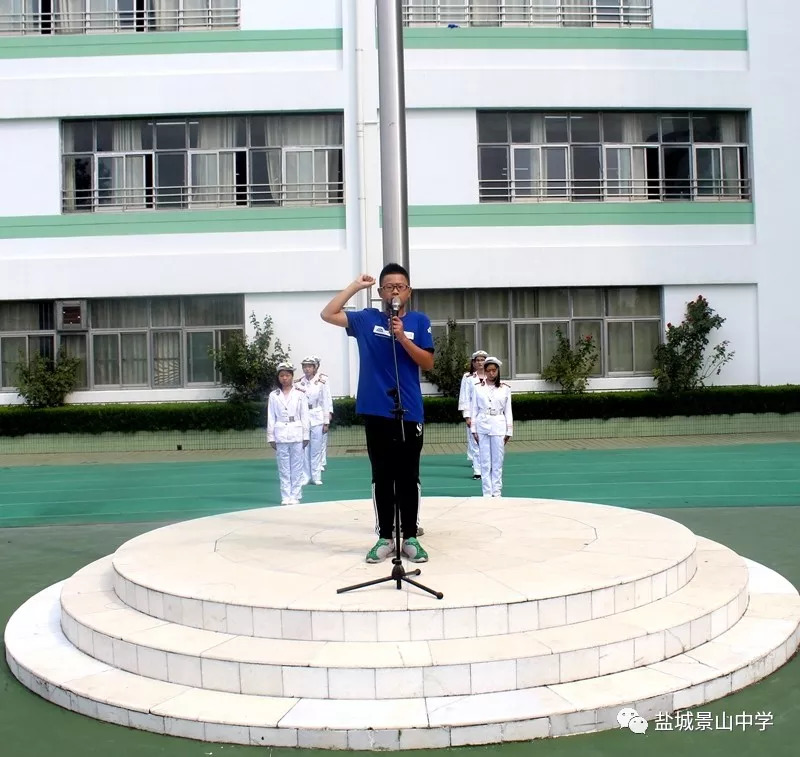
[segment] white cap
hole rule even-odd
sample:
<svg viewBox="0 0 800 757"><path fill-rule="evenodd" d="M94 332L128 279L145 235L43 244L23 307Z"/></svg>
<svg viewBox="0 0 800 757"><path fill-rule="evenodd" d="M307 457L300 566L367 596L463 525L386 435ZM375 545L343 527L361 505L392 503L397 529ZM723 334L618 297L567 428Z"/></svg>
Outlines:
<svg viewBox="0 0 800 757"><path fill-rule="evenodd" d="M284 371L288 371L293 373L295 370L294 366L288 362L283 362L278 364L276 368L277 372Z"/></svg>
<svg viewBox="0 0 800 757"><path fill-rule="evenodd" d="M502 362L496 357L490 356L485 359L484 367L490 364L495 364L498 368L502 367Z"/></svg>
<svg viewBox="0 0 800 757"><path fill-rule="evenodd" d="M301 365L311 364L316 366L320 366L320 361L319 357L311 355L313 356L308 356L302 359Z"/></svg>
<svg viewBox="0 0 800 757"><path fill-rule="evenodd" d="M472 354L471 359L474 360L479 357L488 357L488 353L482 350L478 350Z"/></svg>

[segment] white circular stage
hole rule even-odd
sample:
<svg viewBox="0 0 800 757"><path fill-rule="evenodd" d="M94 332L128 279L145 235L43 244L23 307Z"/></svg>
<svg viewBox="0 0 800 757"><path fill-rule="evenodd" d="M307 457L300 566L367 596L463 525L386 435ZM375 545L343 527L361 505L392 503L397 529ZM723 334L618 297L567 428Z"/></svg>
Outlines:
<svg viewBox="0 0 800 757"><path fill-rule="evenodd" d="M627 509L581 503L531 499L431 498L423 502L424 545L431 557L416 580L445 594L440 600L408 584L389 582L340 594L337 589L391 574L391 560L369 566L363 559L375 538L372 502L349 501L248 511L188 521L145 534L28 601L10 620L5 635L9 665L21 682L47 699L87 715L137 728L208 741L348 749L406 749L515 741L616 728L619 709L632 706L645 719L714 700L769 674L792 655L800 642L800 595L785 579L668 519Z"/></svg>
<svg viewBox="0 0 800 757"><path fill-rule="evenodd" d="M683 587L694 573L696 540L688 528L656 516L619 508L553 501L516 499L443 498L425 500L423 517L426 533L422 541L431 556L418 580L445 594L439 602L421 590L397 591L394 585L381 585L339 595L335 590L391 573L391 560L380 566L365 564L365 554L375 541L373 505L370 501L348 501L250 511L178 524L140 536L120 548L112 559L116 591L130 605L143 612L194 627L276 638L346 640L331 629L342 626L344 612L369 613L377 626L366 641L443 639L443 624L450 608L479 608L480 625L454 622L445 638L492 635L586 620L649 603ZM200 602L222 604L227 617L232 606L283 610L284 623L237 626L239 617L226 618L226 628L202 610ZM409 609L415 632L395 616L380 618L381 634L377 633L378 614ZM569 617L560 617L557 599L569 596Z"/></svg>

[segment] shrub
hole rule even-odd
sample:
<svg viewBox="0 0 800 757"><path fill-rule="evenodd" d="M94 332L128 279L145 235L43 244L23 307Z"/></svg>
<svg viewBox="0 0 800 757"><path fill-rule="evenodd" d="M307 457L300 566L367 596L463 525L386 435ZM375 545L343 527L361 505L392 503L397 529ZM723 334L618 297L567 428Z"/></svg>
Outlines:
<svg viewBox="0 0 800 757"><path fill-rule="evenodd" d="M719 375L724 365L734 358L735 353L728 351L729 341L723 341L708 351L709 335L712 330L719 329L726 320L715 313L705 298L700 296L695 300L687 304L685 319L677 326L667 323L666 342L657 346L654 354L656 366L653 372L659 393L678 394L702 388L705 384L705 380L713 374Z"/></svg>
<svg viewBox="0 0 800 757"><path fill-rule="evenodd" d="M0 436L10 437L31 434L86 434L173 431L240 431L260 428L265 425L265 409L262 403L198 402L194 403L165 403L90 405L69 405L61 407L35 409L17 406L0 408Z"/></svg>
<svg viewBox="0 0 800 757"><path fill-rule="evenodd" d="M16 368L18 393L25 401L28 406L38 408L56 407L63 405L66 398L76 387L81 361L77 358L68 356L62 348L55 360L38 355L26 363L23 355Z"/></svg>
<svg viewBox="0 0 800 757"><path fill-rule="evenodd" d="M434 369L424 373L425 379L434 384L445 397L458 397L462 378L469 364L464 337L457 328L457 321L448 319L446 333L435 340Z"/></svg>
<svg viewBox="0 0 800 757"><path fill-rule="evenodd" d="M723 415L727 414L800 413L800 386L711 387L677 396L650 391L593 392L581 394L547 393L519 393L513 395L515 421L560 420ZM15 437L29 434L126 433L141 431L243 431L265 427L265 403L193 402L188 403L162 403L95 405L71 405L49 408L14 406L0 407L0 437ZM463 423L455 398L427 396L424 400L426 423ZM363 421L355 413L355 400L351 398L334 399L334 426L360 425Z"/></svg>
<svg viewBox="0 0 800 757"><path fill-rule="evenodd" d="M571 346L569 339L557 327L556 334L558 345L549 363L542 372L542 378L551 383L556 383L562 385L562 393L568 394L581 393L585 391L589 378L598 360L598 348L591 335L582 335L574 350Z"/></svg>
<svg viewBox="0 0 800 757"><path fill-rule="evenodd" d="M280 340L275 339L273 345L274 329L271 317L266 316L261 325L252 312L250 320L255 335L249 339L241 333L232 334L220 349L212 352L216 370L220 373L225 390L225 395L231 402L242 402L263 401L267 395L277 384L277 365L289 359L288 353L283 350Z"/></svg>

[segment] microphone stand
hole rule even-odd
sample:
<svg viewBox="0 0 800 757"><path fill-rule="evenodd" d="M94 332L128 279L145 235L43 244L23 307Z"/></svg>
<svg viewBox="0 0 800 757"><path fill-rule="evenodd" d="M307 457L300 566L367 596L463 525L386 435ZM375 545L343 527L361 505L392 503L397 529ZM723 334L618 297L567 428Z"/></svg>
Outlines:
<svg viewBox="0 0 800 757"><path fill-rule="evenodd" d="M403 582L411 584L433 595L438 599L443 599L443 593L436 591L408 577L421 575L421 570L406 571L403 566L401 556L401 527L400 508L395 486L394 507L395 529L395 555L392 561L393 567L390 576L369 581L348 587L337 589L338 594L370 586L392 581L396 581L396 589L400 590ZM392 413L399 423L401 445L405 444L405 430L403 417L406 412L402 405L397 355L397 346L393 326L393 317L399 317L400 303L399 298L393 298L391 305L392 309L389 324L394 362L395 382L395 387L387 392L394 400L394 405Z"/></svg>

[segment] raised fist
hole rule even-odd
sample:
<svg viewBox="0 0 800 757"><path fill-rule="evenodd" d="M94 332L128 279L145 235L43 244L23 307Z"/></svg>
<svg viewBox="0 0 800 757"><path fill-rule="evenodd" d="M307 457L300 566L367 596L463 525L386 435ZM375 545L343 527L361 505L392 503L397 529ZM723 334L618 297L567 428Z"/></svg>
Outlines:
<svg viewBox="0 0 800 757"><path fill-rule="evenodd" d="M367 274L361 274L354 282L358 287L360 289L367 289L375 284L375 278Z"/></svg>

